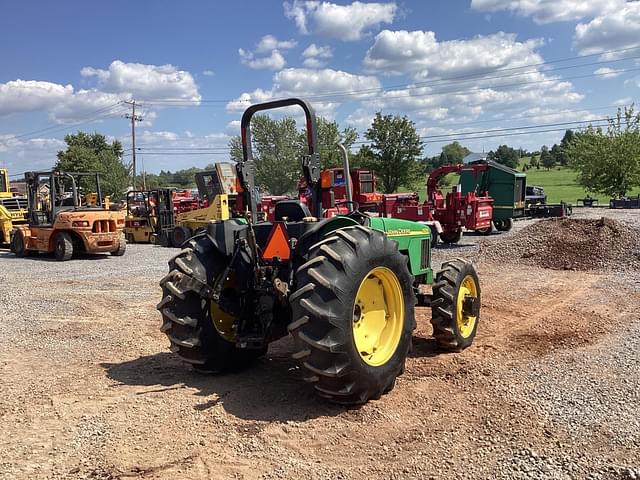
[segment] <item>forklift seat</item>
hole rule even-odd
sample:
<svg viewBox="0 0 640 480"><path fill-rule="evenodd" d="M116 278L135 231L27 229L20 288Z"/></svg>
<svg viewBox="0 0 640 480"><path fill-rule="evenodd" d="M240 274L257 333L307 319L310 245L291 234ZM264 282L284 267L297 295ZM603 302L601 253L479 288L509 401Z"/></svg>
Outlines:
<svg viewBox="0 0 640 480"><path fill-rule="evenodd" d="M311 217L311 214L307 206L298 200L281 200L275 204L275 210L274 215L276 221L282 221L286 218L289 222L297 222L301 221L306 217Z"/></svg>

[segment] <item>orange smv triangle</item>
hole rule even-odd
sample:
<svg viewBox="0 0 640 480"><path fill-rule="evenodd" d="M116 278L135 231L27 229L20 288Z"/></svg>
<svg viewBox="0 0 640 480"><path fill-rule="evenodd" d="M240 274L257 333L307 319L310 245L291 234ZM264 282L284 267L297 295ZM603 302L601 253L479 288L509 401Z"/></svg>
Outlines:
<svg viewBox="0 0 640 480"><path fill-rule="evenodd" d="M270 234L263 252L262 256L264 260L271 260L276 257L277 257L285 261L289 260L291 254L288 241L288 237L284 225L281 223L276 223Z"/></svg>

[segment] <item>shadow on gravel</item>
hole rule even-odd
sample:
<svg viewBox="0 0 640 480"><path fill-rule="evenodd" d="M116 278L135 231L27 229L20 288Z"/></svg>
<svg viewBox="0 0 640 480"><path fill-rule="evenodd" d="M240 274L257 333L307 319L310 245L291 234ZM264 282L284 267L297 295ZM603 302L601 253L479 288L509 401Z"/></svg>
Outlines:
<svg viewBox="0 0 640 480"><path fill-rule="evenodd" d="M416 358L433 357L443 355L445 355L450 352L441 349L434 338L425 338L413 336L412 345L412 349L408 356L411 358Z"/></svg>
<svg viewBox="0 0 640 480"><path fill-rule="evenodd" d="M54 254L47 254L43 253L35 254L25 257L18 257L10 251L4 251L0 250L0 258L27 261L50 262L60 262L54 258ZM101 260L110 258L113 255L101 253L93 254L79 253L74 255L70 261L72 262L78 260L86 261L87 260Z"/></svg>
<svg viewBox="0 0 640 480"><path fill-rule="evenodd" d="M202 411L219 404L229 413L237 417L248 420L275 421L303 421L322 416L334 416L344 412L348 408L330 404L317 397L310 386L303 381L301 372L287 352L286 356L274 355L269 354L241 372L234 373L206 375L198 373L171 353L159 353L120 363L102 363L108 377L122 384L145 387L157 387L136 393L139 395L184 387L196 389L196 395L203 397L201 402L194 405L194 409Z"/></svg>
<svg viewBox="0 0 640 480"><path fill-rule="evenodd" d="M278 421L302 421L323 416L334 416L354 408L331 404L318 397L311 386L304 382L302 373L291 355L285 340L272 345L274 352L255 362L251 367L236 373L216 374L200 374L172 353L164 352L119 363L101 363L108 377L122 385L150 387L139 391L135 395L150 394L183 388L193 388L202 401L192 406L196 410L202 411L219 404L229 413L245 420ZM414 337L411 357L431 357L445 353L437 347L435 340Z"/></svg>

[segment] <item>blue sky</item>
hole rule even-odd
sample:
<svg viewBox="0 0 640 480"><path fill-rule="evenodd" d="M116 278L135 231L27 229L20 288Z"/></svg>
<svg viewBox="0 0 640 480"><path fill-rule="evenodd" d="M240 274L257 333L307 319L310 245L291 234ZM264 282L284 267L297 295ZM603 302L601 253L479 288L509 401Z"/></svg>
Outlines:
<svg viewBox="0 0 640 480"><path fill-rule="evenodd" d="M94 130L121 140L130 155L130 126L123 116L130 108L122 102L135 99L144 118L137 126L140 161L148 171L185 168L229 159L226 147L230 137L238 134L240 114L250 103L288 96L310 97L319 114L364 132L376 112L406 115L414 121L425 143L425 154L436 154L444 144L456 138L476 152L503 144L531 149L559 141L566 126L579 127L614 114L617 105L626 105L640 98L640 1L610 0L482 0L375 2L268 0L263 1L121 2L4 2L0 24L0 163L15 173L52 166L65 133Z"/></svg>

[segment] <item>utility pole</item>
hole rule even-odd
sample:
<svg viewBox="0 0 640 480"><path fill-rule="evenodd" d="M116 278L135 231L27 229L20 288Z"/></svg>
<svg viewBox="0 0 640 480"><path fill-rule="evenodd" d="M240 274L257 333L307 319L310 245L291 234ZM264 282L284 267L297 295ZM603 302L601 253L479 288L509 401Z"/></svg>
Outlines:
<svg viewBox="0 0 640 480"><path fill-rule="evenodd" d="M139 122L143 120L142 116L137 116L135 112L136 103L135 100L123 102L132 106L132 114L126 114L124 117L131 120L132 142L132 160L133 174L132 185L134 191L136 188L136 156L135 133L135 122Z"/></svg>

